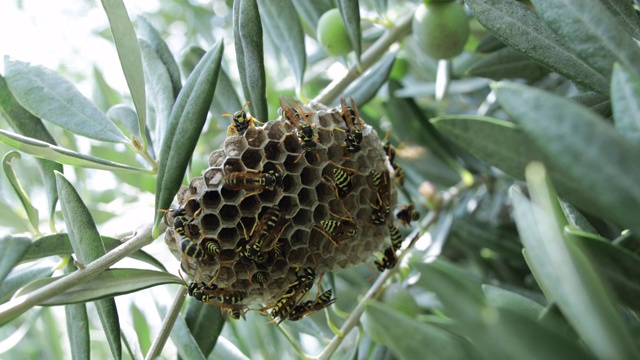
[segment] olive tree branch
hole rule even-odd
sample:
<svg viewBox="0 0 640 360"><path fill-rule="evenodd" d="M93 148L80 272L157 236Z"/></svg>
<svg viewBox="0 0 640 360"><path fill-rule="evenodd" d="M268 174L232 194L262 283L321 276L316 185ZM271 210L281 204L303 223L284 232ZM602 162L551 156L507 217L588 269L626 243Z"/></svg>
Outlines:
<svg viewBox="0 0 640 360"><path fill-rule="evenodd" d="M160 356L162 350L168 339L185 300L185 296L187 292L187 287L181 286L178 291L169 310L166 315L158 335L154 341L145 358L146 360L155 359Z"/></svg>
<svg viewBox="0 0 640 360"><path fill-rule="evenodd" d="M56 281L26 295L14 299L4 304L0 305L0 324L5 323L34 307L49 299L89 280L95 277L103 272L120 260L134 252L149 244L154 240L151 234L153 224L147 224L138 229L136 235L126 242L101 257L90 263L85 265L84 268L65 276Z"/></svg>
<svg viewBox="0 0 640 360"><path fill-rule="evenodd" d="M376 63L388 50L392 44L402 39L410 32L413 15L413 12L409 12L407 15L399 19L395 25L389 29L372 45L362 54L360 67L355 63L342 78L336 79L332 82L311 101L322 104L330 104L341 94L348 85L356 79L366 70Z"/></svg>

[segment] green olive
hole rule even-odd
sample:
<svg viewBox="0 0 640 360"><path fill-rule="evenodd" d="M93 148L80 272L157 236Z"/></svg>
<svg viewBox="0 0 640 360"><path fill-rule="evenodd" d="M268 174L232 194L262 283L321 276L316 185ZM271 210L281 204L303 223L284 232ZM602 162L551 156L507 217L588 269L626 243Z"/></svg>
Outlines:
<svg viewBox="0 0 640 360"><path fill-rule="evenodd" d="M448 59L456 56L462 52L469 37L470 31L468 19L463 7L459 2L430 2L418 6L415 13L412 26L414 35L424 52L431 57L437 59Z"/></svg>
<svg viewBox="0 0 640 360"><path fill-rule="evenodd" d="M334 8L324 13L320 18L317 27L317 40L330 55L337 56L343 56L348 54L352 49L346 30L345 26L338 8Z"/></svg>

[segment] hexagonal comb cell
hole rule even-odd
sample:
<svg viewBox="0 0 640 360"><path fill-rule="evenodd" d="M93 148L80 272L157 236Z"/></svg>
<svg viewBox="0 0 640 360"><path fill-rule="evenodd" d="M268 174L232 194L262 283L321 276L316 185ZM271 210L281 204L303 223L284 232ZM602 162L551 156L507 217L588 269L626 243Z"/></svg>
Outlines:
<svg viewBox="0 0 640 360"><path fill-rule="evenodd" d="M220 244L220 251L213 257L197 260L184 255L176 242L178 236L173 228L167 229L165 241L191 281L211 281L226 291L233 291L244 296L237 306L248 306L259 303L271 306L296 278L296 269L312 266L315 270L317 278L327 272L370 261L374 253L385 246L388 236L387 224L394 220L391 215L382 224L371 224L372 207L378 198L371 176L373 171L380 173L389 171L388 160L375 131L366 124L362 128L363 139L360 152L353 154L346 152L346 127L341 108L328 109L318 104L300 109L308 113L317 147L305 150L309 143L301 140L302 130L282 118L251 127L242 135L233 134L228 137L221 148L212 152L202 177L193 179L190 186L181 188L178 198L180 204L185 204L187 215L191 215L189 229L199 233L196 242L206 238L202 246ZM257 170L261 173L233 191L223 187L224 175L234 172L246 172L248 168ZM351 181L347 195L341 196L338 185L345 186L345 180L335 180L334 168L346 171ZM385 200L392 213L396 205L396 189L390 184ZM345 230L357 229L354 235L345 236ZM260 239L252 252L246 251ZM278 205L274 214L274 205Z"/></svg>

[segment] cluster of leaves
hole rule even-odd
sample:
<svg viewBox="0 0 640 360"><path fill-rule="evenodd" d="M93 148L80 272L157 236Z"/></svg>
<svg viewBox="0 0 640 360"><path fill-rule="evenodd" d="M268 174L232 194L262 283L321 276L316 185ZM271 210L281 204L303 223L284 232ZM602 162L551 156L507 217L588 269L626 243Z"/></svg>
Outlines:
<svg viewBox="0 0 640 360"><path fill-rule="evenodd" d="M180 5L200 31L186 37L202 36L211 49L187 48L179 66L160 33L144 18L137 19L137 33L121 1L102 1L129 90L132 107L95 71L97 91L91 102L66 79L52 70L5 58L5 74L0 79L0 116L14 131L0 130L0 142L15 149L4 156L2 168L23 209L21 218L10 205L3 225L16 234L0 237L0 321L3 335L30 326L36 318L55 329L52 312L33 307L64 305L72 356L83 359L107 344L114 358L122 358L121 338L132 358L157 357L168 334L152 330L150 315L131 305L136 336L125 325L113 296L130 294L153 298L181 358L278 358L322 351L321 359L338 352L344 358L422 358L426 352L437 358L639 358L640 348L637 319L640 308L638 225L640 171L635 161L640 157L640 20L629 0L546 0L534 0L526 5L514 0L465 0L476 28L463 53L451 61L447 95L440 103L432 100L441 62L426 56L409 33L410 18L389 19L393 13L410 13L418 4L387 1L235 0L226 18L187 2ZM304 101L309 93L319 102L334 106L341 95L354 97L365 120L380 132L392 130L390 140L399 146L398 159L408 178L399 200L431 212L407 238L418 240L389 288L373 286L361 304L359 298L371 286L365 280L375 272L362 266L326 277L339 301L327 315L328 322L318 315L276 328L254 313L225 325L219 309L190 299L182 313L183 289L171 305L154 290L183 281L143 248L162 232L161 215L153 210L168 209L185 176L199 175L209 152L219 145L229 120L218 115L242 107L236 88L241 88L255 118L268 119L275 114L278 95L295 90ZM128 198L123 208L154 192L154 209L136 225L146 225L125 243L100 233L98 227L118 214L100 214L100 193L90 188L90 169L97 169L139 190L137 197L115 189L110 198ZM318 47L310 46L319 17L334 6L340 10L354 53L343 59L330 58ZM234 47L239 82L227 65L223 42L212 35L212 17L225 24ZM40 233L41 216L29 197L40 186L47 195L50 235ZM351 65L343 79L329 84L325 69L336 61ZM90 345L89 330L94 323L92 301L107 341ZM440 201L423 197L418 188L425 179L443 190ZM127 255L156 268L109 268ZM21 169L21 153L33 156L42 177ZM168 22L180 21L172 7L153 16ZM329 340L337 330L332 322L340 322L347 333ZM361 313L364 308L361 334L351 330ZM487 80L521 79L491 86ZM56 230L61 213L67 232ZM75 187L62 172L74 174ZM63 354L58 336L55 353ZM303 333L316 340L300 342ZM394 42L403 42L400 51L391 46Z"/></svg>

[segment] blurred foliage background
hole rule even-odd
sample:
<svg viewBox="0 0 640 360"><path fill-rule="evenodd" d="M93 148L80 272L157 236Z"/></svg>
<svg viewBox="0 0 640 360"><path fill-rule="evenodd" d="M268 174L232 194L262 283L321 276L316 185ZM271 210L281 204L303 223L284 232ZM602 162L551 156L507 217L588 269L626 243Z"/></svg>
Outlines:
<svg viewBox="0 0 640 360"><path fill-rule="evenodd" d="M101 13L111 24L93 34L105 40L112 61L105 65L88 65L78 72L63 63L50 70L7 54L0 84L0 152L4 154L0 179L0 302L0 352L3 358L221 358L452 359L525 358L640 359L638 224L640 212L640 65L638 2L629 0L474 0L447 2L376 0L181 1L161 0L132 17L120 1L76 2L89 14ZM243 320L224 320L218 308L185 298L177 262L161 239L152 238L157 209L167 208L180 184L202 174L211 151L220 147L231 119L220 114L234 112L250 99L249 112L260 119L275 119L280 94L336 106L338 96L353 96L363 118L382 136L387 133L406 176L398 203L415 203L421 220L401 229L407 248L398 267L379 275L369 263L327 276L338 302L323 313L275 326L253 311ZM317 40L320 15L335 7L341 11L350 50L345 56L330 56ZM412 17L421 8L440 11L453 3L464 12L440 17L442 32L424 32ZM445 28L469 29L464 47L442 60L425 42L453 43ZM191 139L187 147L168 150L167 143L179 138ZM97 259L101 270L77 269ZM16 10L29 2L17 1Z"/></svg>

